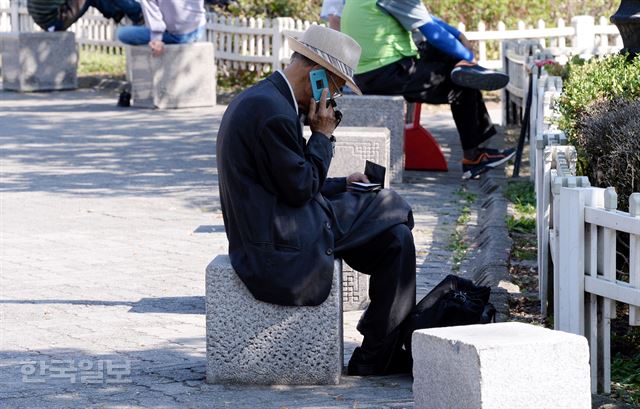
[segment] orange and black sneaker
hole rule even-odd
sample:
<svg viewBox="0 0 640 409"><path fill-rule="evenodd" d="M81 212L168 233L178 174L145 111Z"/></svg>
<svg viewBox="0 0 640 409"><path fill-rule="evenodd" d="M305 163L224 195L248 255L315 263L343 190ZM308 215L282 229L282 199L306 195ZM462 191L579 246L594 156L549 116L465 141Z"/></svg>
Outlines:
<svg viewBox="0 0 640 409"><path fill-rule="evenodd" d="M463 171L462 179L472 179L482 174L503 164L512 158L515 154L515 149L511 148L503 150L492 149L488 148L478 148L478 155L473 159L462 159Z"/></svg>

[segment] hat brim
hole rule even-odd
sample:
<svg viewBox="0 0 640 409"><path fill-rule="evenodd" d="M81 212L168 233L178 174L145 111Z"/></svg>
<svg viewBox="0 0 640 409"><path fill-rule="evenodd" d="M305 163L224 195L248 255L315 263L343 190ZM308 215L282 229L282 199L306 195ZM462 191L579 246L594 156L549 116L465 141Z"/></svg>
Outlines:
<svg viewBox="0 0 640 409"><path fill-rule="evenodd" d="M361 91L352 78L343 73L317 53L295 38L290 36L288 36L289 45L292 50L301 54L327 69L334 74L345 80L347 86L353 90L358 95L363 95Z"/></svg>

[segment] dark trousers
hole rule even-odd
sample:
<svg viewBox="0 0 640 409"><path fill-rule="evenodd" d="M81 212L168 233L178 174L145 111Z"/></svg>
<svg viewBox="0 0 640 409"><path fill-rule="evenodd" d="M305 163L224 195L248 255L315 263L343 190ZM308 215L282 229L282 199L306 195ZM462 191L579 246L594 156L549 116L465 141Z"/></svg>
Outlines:
<svg viewBox="0 0 640 409"><path fill-rule="evenodd" d="M395 95L403 95L408 102L419 102L433 104L440 104L449 103L458 132L463 150L467 150L475 148L495 134L496 132L485 105L480 91L457 86L451 81L450 72L458 61L423 42L420 48L420 58L412 57L407 57L386 66L362 74L354 75L355 82L364 94Z"/></svg>
<svg viewBox="0 0 640 409"><path fill-rule="evenodd" d="M58 18L54 25L56 31L64 31L85 14L89 7L94 7L98 9L105 18L118 20L122 18L123 14L130 18L133 22L138 22L143 19L142 10L140 4L133 0L69 0L62 5L59 11Z"/></svg>
<svg viewBox="0 0 640 409"><path fill-rule="evenodd" d="M371 301L369 306L361 318L357 330L365 336L365 342L377 343L382 341L394 332L415 306L416 298L416 261L414 241L410 228L404 224L398 224L371 238L362 244L352 246L353 240L344 240L340 237L336 237L335 254L354 269L370 276L370 284L369 293Z"/></svg>

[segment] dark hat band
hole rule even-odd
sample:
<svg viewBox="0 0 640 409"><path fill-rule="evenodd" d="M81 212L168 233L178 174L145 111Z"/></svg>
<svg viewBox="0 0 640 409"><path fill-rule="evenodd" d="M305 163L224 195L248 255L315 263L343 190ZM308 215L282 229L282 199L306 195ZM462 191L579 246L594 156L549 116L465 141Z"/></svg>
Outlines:
<svg viewBox="0 0 640 409"><path fill-rule="evenodd" d="M337 58L319 49L301 41L300 43L322 57L326 61L336 68L343 74L349 78L353 78L353 69L349 66Z"/></svg>

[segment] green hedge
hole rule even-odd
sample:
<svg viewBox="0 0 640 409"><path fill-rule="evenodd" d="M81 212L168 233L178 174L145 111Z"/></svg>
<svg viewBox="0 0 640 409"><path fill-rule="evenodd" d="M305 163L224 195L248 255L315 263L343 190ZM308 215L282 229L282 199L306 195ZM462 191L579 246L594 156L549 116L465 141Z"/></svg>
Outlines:
<svg viewBox="0 0 640 409"><path fill-rule="evenodd" d="M435 15L456 26L460 22L464 23L469 31L474 31L480 21L484 21L489 27L495 29L498 21L504 21L508 28L514 28L518 20L522 20L529 24L534 24L540 19L544 20L549 26L554 26L558 18L568 19L573 16L585 14L596 17L605 16L612 16L620 2L604 0L572 0L560 2L549 0L524 0L520 1L502 0L436 0L424 2L428 9ZM315 21L319 19L319 13L323 0L238 0L230 4L227 10L218 10L235 16L256 17L291 17Z"/></svg>
<svg viewBox="0 0 640 409"><path fill-rule="evenodd" d="M567 133L570 143L578 149L578 172L589 177L594 186L604 187L613 186L619 195L619 209L627 210L629 194L640 191L640 58L630 60L625 55L615 55L599 60L595 59L585 63L569 65L568 74L557 108L561 115L559 126Z"/></svg>
<svg viewBox="0 0 640 409"><path fill-rule="evenodd" d="M593 59L587 62L574 62L568 66L568 76L564 84L562 96L560 99L558 108L561 114L560 126L568 135L570 142L574 142L578 135L577 124L583 117L594 103L604 101L640 99L640 57L630 61L625 55L614 55L603 59Z"/></svg>

